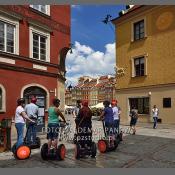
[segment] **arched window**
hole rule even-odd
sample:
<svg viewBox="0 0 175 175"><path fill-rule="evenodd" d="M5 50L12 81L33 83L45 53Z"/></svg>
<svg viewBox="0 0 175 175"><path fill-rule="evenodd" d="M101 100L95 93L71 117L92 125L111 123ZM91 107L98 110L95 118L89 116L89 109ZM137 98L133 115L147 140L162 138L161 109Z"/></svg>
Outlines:
<svg viewBox="0 0 175 175"><path fill-rule="evenodd" d="M6 94L5 89L0 83L0 112L5 112L6 110Z"/></svg>

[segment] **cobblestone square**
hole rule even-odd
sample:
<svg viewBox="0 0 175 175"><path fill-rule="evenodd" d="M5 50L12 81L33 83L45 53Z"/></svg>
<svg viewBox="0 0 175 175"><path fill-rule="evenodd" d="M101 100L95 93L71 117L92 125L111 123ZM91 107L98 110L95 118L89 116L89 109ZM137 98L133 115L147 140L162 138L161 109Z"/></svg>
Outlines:
<svg viewBox="0 0 175 175"><path fill-rule="evenodd" d="M138 123L137 134L135 135L124 134L124 141L120 144L115 152L110 152L103 154L98 152L95 159L89 158L91 157L78 160L74 159L74 145L69 141L63 141L67 149L66 157L64 161L43 161L41 158L39 149L32 150L31 156L28 160L20 161L14 159L11 152L0 153L0 167L18 167L41 168L53 167L60 168L76 168L74 167L92 168L96 167L101 168L159 168L175 168L175 149L174 151L175 143L175 130L173 125L159 125L157 129L152 129L152 124L144 124ZM94 118L93 123L94 128L102 129L102 125L100 121L97 121L97 118ZM41 140L43 145L47 141L45 135L40 135ZM74 127L74 124L72 116L67 116L67 118L71 119L72 127ZM123 131L127 131L125 130L129 127L125 125L121 125ZM15 134L12 138L14 144L15 138Z"/></svg>

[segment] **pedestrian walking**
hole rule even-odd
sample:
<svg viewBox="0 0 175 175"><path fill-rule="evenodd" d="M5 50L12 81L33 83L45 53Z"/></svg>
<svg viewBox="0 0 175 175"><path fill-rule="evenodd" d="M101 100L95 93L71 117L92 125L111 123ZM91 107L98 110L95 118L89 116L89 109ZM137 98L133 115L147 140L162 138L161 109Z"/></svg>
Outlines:
<svg viewBox="0 0 175 175"><path fill-rule="evenodd" d="M48 152L50 152L50 149L53 144L54 149L57 150L58 139L59 129L59 118L60 116L65 124L66 124L66 121L64 116L61 112L58 107L60 106L60 100L56 98L54 99L53 100L53 105L49 107L48 112L48 130L47 134L48 144Z"/></svg>
<svg viewBox="0 0 175 175"><path fill-rule="evenodd" d="M80 108L81 110L82 105L82 101L81 100L77 100L76 106L73 111L73 114L74 118L77 118L79 113Z"/></svg>
<svg viewBox="0 0 175 175"><path fill-rule="evenodd" d="M25 108L25 100L22 98L21 98L17 100L17 106L15 114L15 125L17 133L17 141L16 148L17 148L23 144L24 127L25 125L26 120L31 121L29 122L35 123L35 121L29 118L25 111L24 106Z"/></svg>
<svg viewBox="0 0 175 175"><path fill-rule="evenodd" d="M157 128L157 124L159 112L159 109L155 106L157 105L154 105L152 111L153 118L154 122L153 128L156 129Z"/></svg>
<svg viewBox="0 0 175 175"><path fill-rule="evenodd" d="M114 131L116 135L118 133L119 135L119 131L120 119L121 109L117 104L117 100L112 100L111 104L112 106L113 111L114 125Z"/></svg>
<svg viewBox="0 0 175 175"><path fill-rule="evenodd" d="M136 131L136 125L138 118L138 111L135 106L132 106L131 109L129 117L130 116L131 117L130 124L130 133L132 129L133 132L133 135L135 135Z"/></svg>
<svg viewBox="0 0 175 175"><path fill-rule="evenodd" d="M31 121L27 122L27 126L26 141L27 144L36 144L36 139L37 129L37 125L38 111L39 109L37 105L36 106L37 99L34 97L33 96L29 105L28 103L25 107L25 111L29 118L35 121L35 123L29 122Z"/></svg>

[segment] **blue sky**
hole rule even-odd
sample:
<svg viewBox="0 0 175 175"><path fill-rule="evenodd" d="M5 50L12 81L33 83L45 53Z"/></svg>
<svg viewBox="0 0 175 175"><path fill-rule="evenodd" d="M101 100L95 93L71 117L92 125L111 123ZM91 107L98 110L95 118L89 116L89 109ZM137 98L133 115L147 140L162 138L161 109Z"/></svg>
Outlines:
<svg viewBox="0 0 175 175"><path fill-rule="evenodd" d="M77 78L83 75L87 75L95 77L106 74L114 74L115 58L115 39L114 26L110 26L110 24L105 24L101 21L105 19L105 18L108 13L112 16L112 19L118 16L118 12L125 9L125 5L72 5L71 10L71 41L74 46L73 50L73 54L67 54L66 64L67 72L66 76L68 80L71 84L76 84Z"/></svg>

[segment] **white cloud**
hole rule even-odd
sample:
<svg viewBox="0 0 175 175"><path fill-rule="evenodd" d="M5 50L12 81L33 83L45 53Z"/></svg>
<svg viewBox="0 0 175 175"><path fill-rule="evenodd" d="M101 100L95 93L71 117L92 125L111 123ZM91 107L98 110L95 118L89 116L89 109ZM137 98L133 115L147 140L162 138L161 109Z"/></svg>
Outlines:
<svg viewBox="0 0 175 175"><path fill-rule="evenodd" d="M80 43L76 41L75 43L75 47L73 48L73 52L72 54L68 53L66 60L67 70L67 79L71 81L74 85L77 81L77 77L78 78L83 75L87 75L95 77L99 75L110 74L114 73L115 59L115 43L106 44L105 46L105 50L106 49L104 53L99 51L95 51L90 47L85 45L81 45Z"/></svg>

